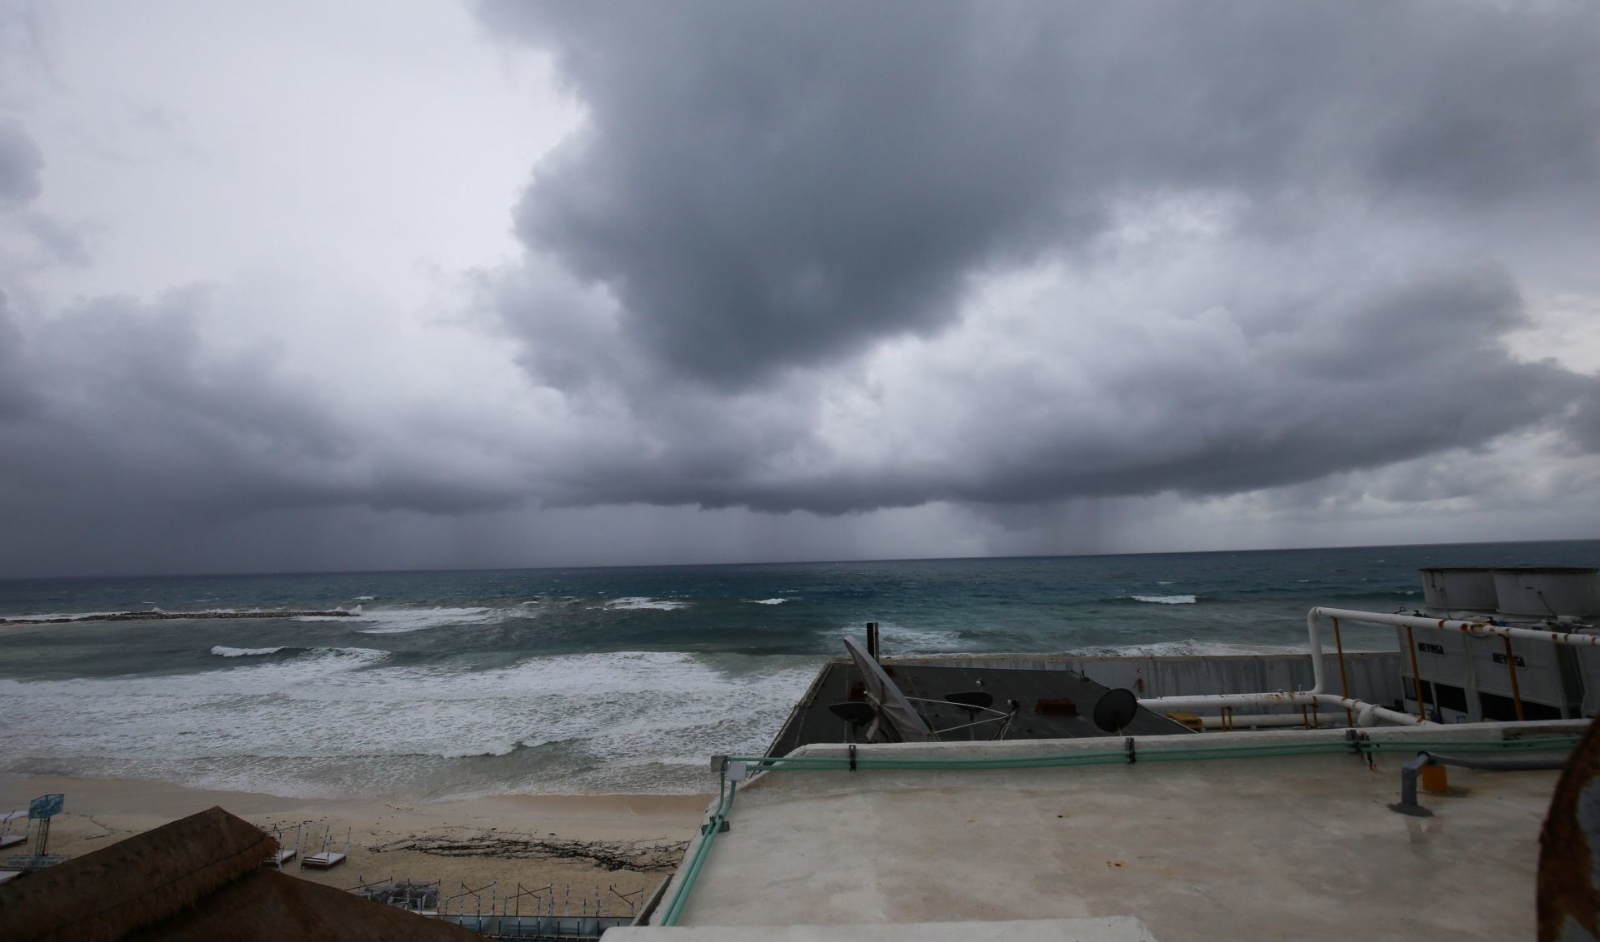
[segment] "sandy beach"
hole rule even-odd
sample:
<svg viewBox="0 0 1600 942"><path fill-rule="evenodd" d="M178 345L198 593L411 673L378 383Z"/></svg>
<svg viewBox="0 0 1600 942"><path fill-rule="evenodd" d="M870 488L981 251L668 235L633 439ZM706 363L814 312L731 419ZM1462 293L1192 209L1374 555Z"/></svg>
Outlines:
<svg viewBox="0 0 1600 942"><path fill-rule="evenodd" d="M677 863L708 802L705 795L497 796L466 800L418 801L283 798L264 794L193 789L158 782L0 774L0 809L26 808L30 798L49 793L65 794L65 811L52 822L49 851L77 856L214 805L260 826L280 829L291 846L296 825L320 846L321 835L331 828L340 851L349 831L349 860L331 871L314 871L290 863L284 872L340 888L388 878L441 882L444 896L495 883L497 898L522 888L556 886L559 900L569 886L573 911L586 896L592 909L597 890L609 912L626 913L629 905L618 896L648 894Z"/></svg>

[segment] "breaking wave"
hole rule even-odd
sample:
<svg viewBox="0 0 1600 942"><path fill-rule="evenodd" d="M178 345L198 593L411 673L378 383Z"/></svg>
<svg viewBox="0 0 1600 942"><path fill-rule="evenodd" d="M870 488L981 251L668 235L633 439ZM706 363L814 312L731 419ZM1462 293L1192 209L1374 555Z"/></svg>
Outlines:
<svg viewBox="0 0 1600 942"><path fill-rule="evenodd" d="M209 650L212 655L228 658L262 656L273 655L285 650L285 647L244 648L216 645Z"/></svg>
<svg viewBox="0 0 1600 942"><path fill-rule="evenodd" d="M0 679L0 709L9 719L0 730L0 772L39 768L129 775L293 796L476 789L498 792L696 791L705 789L704 757L714 753L761 753L817 670L816 658L638 651L541 656L490 669L410 662L362 648L310 648L250 659L232 665L185 675L179 684L170 676L21 681Z"/></svg>
<svg viewBox="0 0 1600 942"><path fill-rule="evenodd" d="M1154 642L1142 644L1092 647L1073 650L1073 654L1112 657L1139 657L1228 656L1291 654L1305 655L1307 650L1305 643L1293 644L1250 644L1204 641L1190 639L1176 641Z"/></svg>
<svg viewBox="0 0 1600 942"><path fill-rule="evenodd" d="M364 634L399 634L426 630L440 627L485 624L498 621L510 614L504 610L481 607L449 608L436 607L424 609L379 609L364 612L358 620L362 623L376 623L374 627L357 629Z"/></svg>
<svg viewBox="0 0 1600 942"><path fill-rule="evenodd" d="M656 599L649 597L623 597L609 600L605 603L605 608L617 610L651 610L672 611L689 607L690 603L681 601Z"/></svg>
<svg viewBox="0 0 1600 942"><path fill-rule="evenodd" d="M1195 604L1199 601L1196 595L1186 594L1182 595L1133 595L1128 597L1134 601L1148 603L1173 605L1182 604Z"/></svg>

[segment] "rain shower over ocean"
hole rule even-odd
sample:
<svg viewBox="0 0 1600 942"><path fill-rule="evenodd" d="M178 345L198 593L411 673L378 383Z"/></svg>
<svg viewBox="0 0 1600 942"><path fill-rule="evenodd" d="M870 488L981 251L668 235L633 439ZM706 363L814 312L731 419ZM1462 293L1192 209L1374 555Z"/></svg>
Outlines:
<svg viewBox="0 0 1600 942"><path fill-rule="evenodd" d="M839 637L879 621L886 654L960 652L1210 653L1303 650L1305 610L1316 603L1388 611L1420 604L1419 566L1596 565L1600 541L1120 556L713 566L0 581L0 618L105 612L362 608L359 617L114 621L0 624L0 771L147 778L189 785L307 796L465 796L512 792L689 792L707 789L705 760L711 753L762 751L825 657L843 652ZM1392 633L1351 628L1347 645L1392 650Z"/></svg>

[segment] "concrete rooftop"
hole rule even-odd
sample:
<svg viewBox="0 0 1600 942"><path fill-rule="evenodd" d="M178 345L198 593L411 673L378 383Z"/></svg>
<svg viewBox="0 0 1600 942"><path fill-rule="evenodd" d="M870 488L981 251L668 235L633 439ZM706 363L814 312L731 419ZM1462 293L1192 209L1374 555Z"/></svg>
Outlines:
<svg viewBox="0 0 1600 942"><path fill-rule="evenodd" d="M1399 765L1411 752L1380 755L1376 771L1354 755L1163 762L1005 771L775 771L758 776L739 790L728 831L717 838L676 931L662 938L901 938L869 927L936 923L1137 918L1159 942L1360 937L1364 940L1503 940L1533 937L1539 831L1558 773L1449 771L1452 796L1422 796L1434 818L1403 817L1385 807L1399 796ZM967 757L1104 751L1105 740L861 746L864 755ZM1338 739L1342 730L1142 738L1138 749ZM1374 739L1501 739L1502 724L1369 730ZM1583 724L1530 724L1529 734L1582 731ZM796 755L838 755L842 746L809 746ZM1037 938L1077 938L1065 922ZM776 927L834 927L813 935ZM965 931L965 938L1000 938L991 932ZM744 927L695 934L696 927Z"/></svg>

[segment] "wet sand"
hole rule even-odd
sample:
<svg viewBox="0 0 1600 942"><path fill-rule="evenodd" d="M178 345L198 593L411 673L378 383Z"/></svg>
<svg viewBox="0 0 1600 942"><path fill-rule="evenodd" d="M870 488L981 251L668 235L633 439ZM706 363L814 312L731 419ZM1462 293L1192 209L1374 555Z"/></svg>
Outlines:
<svg viewBox="0 0 1600 942"><path fill-rule="evenodd" d="M284 867L287 874L342 888L388 878L440 882L445 896L495 883L494 896L555 884L559 901L568 888L574 913L586 897L592 910L597 890L610 912L626 913L629 905L617 895L647 896L680 859L710 800L710 795L497 796L463 800L419 801L284 798L255 793L203 790L145 781L0 774L0 812L27 807L30 798L49 793L65 794L64 812L52 821L49 852L77 856L215 805L257 825L281 831L285 845L294 846L296 825L301 827L303 853L320 850L323 833L331 829L336 839L329 849L342 851L349 831L349 859L332 871L303 870L295 860Z"/></svg>

